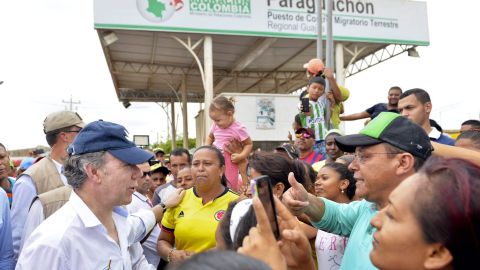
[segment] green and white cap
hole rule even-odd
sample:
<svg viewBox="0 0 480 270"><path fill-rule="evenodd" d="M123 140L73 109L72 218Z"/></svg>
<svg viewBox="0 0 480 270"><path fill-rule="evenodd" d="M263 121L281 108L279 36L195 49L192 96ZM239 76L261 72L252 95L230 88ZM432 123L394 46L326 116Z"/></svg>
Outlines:
<svg viewBox="0 0 480 270"><path fill-rule="evenodd" d="M429 137L422 127L396 113L390 112L382 112L366 126L358 134L336 137L335 140L338 146L342 151L351 153L355 152L355 148L359 146L369 146L383 143L387 143L424 160L428 158L433 150Z"/></svg>

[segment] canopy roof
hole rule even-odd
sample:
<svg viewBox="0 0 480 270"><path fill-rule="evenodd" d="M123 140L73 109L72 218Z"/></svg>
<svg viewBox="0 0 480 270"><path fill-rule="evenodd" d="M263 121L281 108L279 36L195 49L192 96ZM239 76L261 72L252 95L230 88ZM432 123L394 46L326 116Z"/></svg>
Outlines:
<svg viewBox="0 0 480 270"><path fill-rule="evenodd" d="M183 41L187 47L191 47L203 66L203 34L189 33L176 33L136 30L125 30L97 29L119 101L179 102L181 98L180 86L185 78L187 93L187 102L204 102L204 90L201 72L194 57L179 41ZM253 93L290 93L304 86L307 82L303 65L310 59L315 57L316 41L308 39L221 35L213 35L213 59L214 95L224 92ZM415 47L415 45L353 42L341 41L345 51L343 66L346 70L346 77L350 76ZM113 43L106 42L106 36L113 39Z"/></svg>

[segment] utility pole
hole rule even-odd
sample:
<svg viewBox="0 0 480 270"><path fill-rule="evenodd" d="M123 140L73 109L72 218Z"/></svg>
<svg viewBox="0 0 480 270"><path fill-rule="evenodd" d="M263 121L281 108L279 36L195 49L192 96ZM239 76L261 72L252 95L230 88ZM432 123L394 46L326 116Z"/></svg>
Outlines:
<svg viewBox="0 0 480 270"><path fill-rule="evenodd" d="M318 0L316 12L317 16L317 44L316 49L317 47L316 53L316 57L320 59L323 59L323 52L322 35L323 31L322 30L322 0Z"/></svg>
<svg viewBox="0 0 480 270"><path fill-rule="evenodd" d="M62 99L62 103L69 104L70 104L69 107L69 111L73 111L73 105L76 104L81 104L81 102L79 101L73 101L72 95L71 94L69 102L68 100L66 101ZM75 107L75 111L78 110L78 107ZM65 109L67 110L67 106Z"/></svg>

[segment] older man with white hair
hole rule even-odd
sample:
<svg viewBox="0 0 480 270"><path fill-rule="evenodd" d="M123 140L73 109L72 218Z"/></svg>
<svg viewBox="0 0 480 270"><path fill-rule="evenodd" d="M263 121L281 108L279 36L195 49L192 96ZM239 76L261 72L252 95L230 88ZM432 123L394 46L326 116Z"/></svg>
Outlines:
<svg viewBox="0 0 480 270"><path fill-rule="evenodd" d="M152 158L151 154L139 148L126 138L127 132L123 126L101 120L90 123L82 129L68 149L69 156L65 164L65 175L73 189L68 202L40 225L27 240L18 260L17 269L132 269L132 260L128 250L129 246L141 240L162 215L148 210L141 211L130 216L122 206L130 203L137 184L137 180L142 172L137 165L145 162Z"/></svg>

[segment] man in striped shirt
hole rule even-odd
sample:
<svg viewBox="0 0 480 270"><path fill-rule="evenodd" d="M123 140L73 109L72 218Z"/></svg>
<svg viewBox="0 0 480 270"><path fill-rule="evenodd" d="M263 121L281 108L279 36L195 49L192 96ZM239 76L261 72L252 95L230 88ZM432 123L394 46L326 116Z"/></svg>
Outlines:
<svg viewBox="0 0 480 270"><path fill-rule="evenodd" d="M314 151L315 139L315 135L313 130L309 128L301 128L296 130L295 134L296 136L296 140L295 144L298 149L300 154L299 159L311 165L315 163L324 159L324 156L318 151Z"/></svg>

